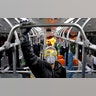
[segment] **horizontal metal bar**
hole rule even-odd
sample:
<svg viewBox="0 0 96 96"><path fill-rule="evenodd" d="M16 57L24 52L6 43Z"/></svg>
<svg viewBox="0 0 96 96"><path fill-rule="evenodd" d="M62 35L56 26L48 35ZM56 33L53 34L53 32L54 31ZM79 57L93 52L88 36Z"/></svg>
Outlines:
<svg viewBox="0 0 96 96"><path fill-rule="evenodd" d="M65 72L70 73L72 72L73 73L82 73L82 70L68 70ZM85 70L85 72L96 72L96 70Z"/></svg>
<svg viewBox="0 0 96 96"><path fill-rule="evenodd" d="M15 46L19 45L19 43L12 43L14 44L10 44L9 48L11 48ZM4 51L6 48L5 49L4 44L1 48L0 46L0 51Z"/></svg>
<svg viewBox="0 0 96 96"><path fill-rule="evenodd" d="M16 73L28 73L32 74L31 71L16 71ZM13 73L13 71L8 70L7 72L3 72L6 73ZM2 73L1 70L0 73Z"/></svg>
<svg viewBox="0 0 96 96"><path fill-rule="evenodd" d="M13 27L12 28L8 36L7 42L10 42L14 33L14 31L18 28L22 28L35 27L58 27L59 26L64 27L68 26L66 27L75 27L79 29L81 33L84 40L86 40L87 39L85 34L84 31L80 25L72 23L67 23L69 24L66 23L64 24L53 24L47 25L49 24L40 25L36 24L38 25L34 24L18 24Z"/></svg>
<svg viewBox="0 0 96 96"><path fill-rule="evenodd" d="M66 70L67 73L82 73L82 70ZM15 71L18 73L28 73L32 74L31 71ZM96 70L85 70L85 72L96 72ZM4 73L13 73L13 71L9 71L11 70L8 71ZM2 73L1 70L0 73Z"/></svg>
<svg viewBox="0 0 96 96"><path fill-rule="evenodd" d="M50 25L46 24L33 24L29 23L31 24L21 24L20 26L21 28L34 27L60 27L58 26L63 27L73 27L71 26L76 27L78 27L76 28L81 27L80 25L72 23L68 23L60 24L48 24Z"/></svg>
<svg viewBox="0 0 96 96"><path fill-rule="evenodd" d="M64 38L59 36L55 36L58 37L67 41L72 42L79 45L83 45L83 42L78 41L80 42L78 42L74 40L68 38ZM91 44L90 42L90 46L87 47L90 49L96 50L96 45L95 44Z"/></svg>

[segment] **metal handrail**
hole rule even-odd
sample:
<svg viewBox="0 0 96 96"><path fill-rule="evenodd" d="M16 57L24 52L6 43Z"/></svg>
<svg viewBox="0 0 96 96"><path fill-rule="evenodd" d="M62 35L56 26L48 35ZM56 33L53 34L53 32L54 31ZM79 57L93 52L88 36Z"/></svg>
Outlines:
<svg viewBox="0 0 96 96"><path fill-rule="evenodd" d="M84 49L86 48L85 47L93 48L91 47L93 46L94 48L95 44L94 47L92 44L90 47L90 43L85 34L83 29L80 25L72 23L68 23L67 25L67 23L63 24L54 24L56 25L52 24L48 25L46 24L42 25L38 25L30 23L26 23L24 24L18 24L13 27L12 28L8 36L7 40L2 48L0 46L1 50L3 47L3 49L9 47L10 43L11 40L15 30L18 28L22 28L35 27L60 27L58 26L65 27L75 27L79 29L83 39L82 45ZM85 64L84 65L85 59L85 51L86 50L82 50L84 51L82 57L83 55L83 60L82 60L84 67L83 65L82 72L82 77L85 77L85 68L84 70ZM74 41L74 42L79 44L79 43ZM66 39L68 38L64 38L62 39ZM96 46L94 49L96 50ZM67 39L70 41L72 40Z"/></svg>

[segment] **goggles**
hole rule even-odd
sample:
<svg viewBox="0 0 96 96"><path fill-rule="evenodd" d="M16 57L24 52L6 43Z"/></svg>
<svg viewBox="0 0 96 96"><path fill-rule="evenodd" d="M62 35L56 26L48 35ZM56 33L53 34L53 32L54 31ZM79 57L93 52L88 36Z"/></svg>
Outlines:
<svg viewBox="0 0 96 96"><path fill-rule="evenodd" d="M57 52L55 48L51 46L50 46L46 48L44 52L44 56L45 58L51 55L52 56L56 57L57 56Z"/></svg>

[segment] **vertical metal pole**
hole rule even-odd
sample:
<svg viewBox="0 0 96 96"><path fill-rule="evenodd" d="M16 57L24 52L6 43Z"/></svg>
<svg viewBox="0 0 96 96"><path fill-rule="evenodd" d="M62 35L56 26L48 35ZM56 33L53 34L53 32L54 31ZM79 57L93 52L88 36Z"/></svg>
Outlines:
<svg viewBox="0 0 96 96"><path fill-rule="evenodd" d="M43 50L41 54L42 61L44 58L44 50L46 46L46 31L44 31L44 35L45 33L44 37L44 41Z"/></svg>
<svg viewBox="0 0 96 96"><path fill-rule="evenodd" d="M85 50L85 46L83 44L82 49L82 78L85 78L85 71L86 69L85 70L86 66L86 58L87 54Z"/></svg>
<svg viewBox="0 0 96 96"><path fill-rule="evenodd" d="M44 50L46 46L46 31L44 31L45 36L44 37Z"/></svg>
<svg viewBox="0 0 96 96"><path fill-rule="evenodd" d="M78 44L76 44L75 51L75 57L78 58Z"/></svg>
<svg viewBox="0 0 96 96"><path fill-rule="evenodd" d="M14 46L13 49L13 73L15 77L16 74L16 46Z"/></svg>

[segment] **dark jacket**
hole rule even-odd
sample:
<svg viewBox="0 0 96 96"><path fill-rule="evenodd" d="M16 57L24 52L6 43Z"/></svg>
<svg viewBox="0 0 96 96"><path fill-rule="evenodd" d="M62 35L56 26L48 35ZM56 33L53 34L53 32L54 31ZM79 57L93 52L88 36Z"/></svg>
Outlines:
<svg viewBox="0 0 96 96"><path fill-rule="evenodd" d="M35 44L37 43L33 44L33 51L35 54L35 55L39 57L40 51L40 44L38 43L39 44Z"/></svg>
<svg viewBox="0 0 96 96"><path fill-rule="evenodd" d="M44 59L43 61L33 53L33 50L32 50L30 42L29 42L27 37L27 40L25 36L22 41L21 39L22 44L21 42L21 46L24 57L25 61L29 67L36 78L65 78L66 76L66 72L65 68L64 68L57 62L55 62L55 66L54 70L52 69L49 63L47 63Z"/></svg>

